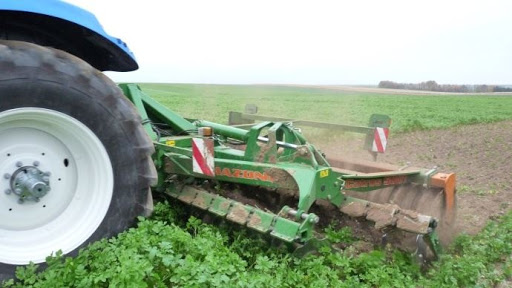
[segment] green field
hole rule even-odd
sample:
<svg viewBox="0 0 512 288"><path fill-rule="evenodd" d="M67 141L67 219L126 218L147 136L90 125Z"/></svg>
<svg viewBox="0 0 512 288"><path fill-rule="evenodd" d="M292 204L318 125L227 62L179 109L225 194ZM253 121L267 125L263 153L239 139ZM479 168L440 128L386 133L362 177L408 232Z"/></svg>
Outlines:
<svg viewBox="0 0 512 288"><path fill-rule="evenodd" d="M376 113L389 115L393 119L392 132L398 132L449 127L459 125L494 122L503 120L512 119L512 96L466 95L424 95L418 96L377 94L315 88L284 86L250 85L206 85L184 84L140 84L141 88L148 94L171 109L186 117L203 119L223 123L227 123L228 111L243 111L246 104L256 104L259 108L259 114L297 119L319 121L345 124L366 125L370 115Z"/></svg>
<svg viewBox="0 0 512 288"><path fill-rule="evenodd" d="M476 236L460 235L452 246L424 272L420 269L411 255L394 250L390 247L376 247L373 251L362 253L356 248L357 242L350 229L327 229L323 232L332 242L347 248L337 254L329 249L321 249L318 254L298 259L265 237L231 224L222 222L215 226L204 224L198 219L201 215L193 210L194 217L178 203L161 202L156 205L155 212L149 219L139 218L138 227L130 229L111 239L105 239L92 244L84 249L75 258L59 256L47 258L48 266L42 270L33 264L17 270L17 281L4 282L4 287L298 287L493 287L512 277L512 212L495 218ZM419 96L358 93L323 89L277 86L255 86L164 84L140 84L145 92L173 110L187 117L205 119L226 123L229 110L242 111L246 103L258 104L261 114L300 119L364 125L372 113L389 114L393 119L393 132L402 132L512 119L512 96L467 95Z"/></svg>

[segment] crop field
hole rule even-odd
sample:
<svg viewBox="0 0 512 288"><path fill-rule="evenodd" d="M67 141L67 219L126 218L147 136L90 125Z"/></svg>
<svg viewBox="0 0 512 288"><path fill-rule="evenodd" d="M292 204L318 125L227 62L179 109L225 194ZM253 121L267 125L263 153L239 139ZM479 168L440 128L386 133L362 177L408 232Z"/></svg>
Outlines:
<svg viewBox="0 0 512 288"><path fill-rule="evenodd" d="M257 104L259 114L298 119L365 126L371 113L387 114L393 119L387 152L379 157L380 162L429 168L436 166L443 172L457 172L458 218L452 232L456 237L441 258L422 269L411 255L388 246L369 246L348 227L329 226L321 232L343 250L336 252L324 247L315 255L297 259L282 245L263 236L222 221L216 225L203 223L201 214L160 196L153 215L146 219L140 218L137 226L113 238L97 242L84 249L74 258L57 255L48 258L48 267L29 266L17 270L18 281L5 282L3 287L501 287L512 287L512 95L413 95L372 92L326 87L246 85L139 84L143 91L176 112L186 117L227 123L228 111L243 111L246 104ZM307 131L312 140L324 153L337 157L348 156L358 158L369 157L367 151L361 150L362 140L356 135L333 135L328 131Z"/></svg>
<svg viewBox="0 0 512 288"><path fill-rule="evenodd" d="M392 131L398 132L441 128L478 123L488 123L503 120L512 119L512 95L408 95L377 93L367 93L350 90L300 87L295 86L237 85L203 85L181 84L140 84L141 88L148 94L174 111L187 117L203 119L221 123L227 123L228 111L236 111L243 112L246 104L257 104L260 114L284 117L294 119L308 120L347 124L366 125L370 114L375 113L391 115L393 120Z"/></svg>

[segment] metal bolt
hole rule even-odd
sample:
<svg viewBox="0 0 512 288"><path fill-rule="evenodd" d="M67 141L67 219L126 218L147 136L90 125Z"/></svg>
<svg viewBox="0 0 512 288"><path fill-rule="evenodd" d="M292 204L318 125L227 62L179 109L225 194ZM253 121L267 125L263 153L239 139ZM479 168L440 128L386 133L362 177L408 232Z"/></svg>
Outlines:
<svg viewBox="0 0 512 288"><path fill-rule="evenodd" d="M39 202L40 200L40 199L36 197L34 198L35 202Z"/></svg>
<svg viewBox="0 0 512 288"><path fill-rule="evenodd" d="M19 198L17 202L20 204L23 204L24 203L24 199L23 198Z"/></svg>
<svg viewBox="0 0 512 288"><path fill-rule="evenodd" d="M388 241L387 233L384 233L381 238L381 245L383 246L387 246L385 245L389 242Z"/></svg>
<svg viewBox="0 0 512 288"><path fill-rule="evenodd" d="M11 194L12 190L10 189L6 189L5 192L5 194Z"/></svg>
<svg viewBox="0 0 512 288"><path fill-rule="evenodd" d="M5 179L8 179L12 176L8 173L5 173L4 176Z"/></svg>
<svg viewBox="0 0 512 288"><path fill-rule="evenodd" d="M17 187L14 191L15 194L20 195L22 193L22 189L18 188Z"/></svg>
<svg viewBox="0 0 512 288"><path fill-rule="evenodd" d="M23 165L24 164L20 161L16 162L16 164L17 167L22 167Z"/></svg>
<svg viewBox="0 0 512 288"><path fill-rule="evenodd" d="M33 167L34 166L36 167L40 165L40 162L38 161L34 161L33 163Z"/></svg>
<svg viewBox="0 0 512 288"><path fill-rule="evenodd" d="M49 177L47 176L43 176L42 179L44 182L49 182Z"/></svg>
<svg viewBox="0 0 512 288"><path fill-rule="evenodd" d="M49 176L51 176L51 172L49 171L48 171L44 173L44 175Z"/></svg>

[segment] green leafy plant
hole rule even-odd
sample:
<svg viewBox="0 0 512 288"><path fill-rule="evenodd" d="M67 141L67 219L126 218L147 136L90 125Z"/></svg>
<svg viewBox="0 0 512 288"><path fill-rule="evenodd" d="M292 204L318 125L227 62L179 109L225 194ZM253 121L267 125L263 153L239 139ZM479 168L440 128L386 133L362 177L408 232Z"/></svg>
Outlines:
<svg viewBox="0 0 512 288"><path fill-rule="evenodd" d="M342 227L338 229L334 228L337 226L333 223L332 222L329 226L324 229L325 234L328 240L334 243L344 243L348 244L353 243L355 239L352 233L352 229L348 226Z"/></svg>
<svg viewBox="0 0 512 288"><path fill-rule="evenodd" d="M439 261L435 262L426 274L422 274L413 257L408 254L393 250L376 250L355 256L346 252L335 253L330 249L320 249L319 254L297 259L279 246L269 245L266 239L254 237L246 229L234 229L230 226L213 226L203 223L197 218L181 219L186 213L176 213L181 209L169 203L158 203L155 208L155 215L149 219L140 218L138 225L114 238L101 240L81 250L77 257L64 257L60 252L47 258L48 266L44 270L33 264L17 269L17 280L4 283L2 287L299 287L491 287L512 276L512 212L489 224L481 233L475 236L463 235L456 240L449 253L443 255ZM332 238L347 242L351 237L348 228L335 229L331 226L326 233Z"/></svg>

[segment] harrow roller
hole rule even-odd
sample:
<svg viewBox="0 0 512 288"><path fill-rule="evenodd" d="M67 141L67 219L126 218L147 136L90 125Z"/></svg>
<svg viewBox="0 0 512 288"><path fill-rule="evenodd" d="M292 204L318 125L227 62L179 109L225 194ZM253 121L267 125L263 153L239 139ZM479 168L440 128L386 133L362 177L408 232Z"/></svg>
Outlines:
<svg viewBox="0 0 512 288"><path fill-rule="evenodd" d="M439 220L436 229L439 236L440 243L444 246L446 246L451 242L453 234L452 229L454 228L456 217L456 208L449 210L446 209L446 205L444 199L444 191L441 189L418 189L422 192L416 192L419 196L419 201L413 203L413 205L409 209L429 215ZM387 194L389 198L383 201L374 199L374 195L369 196L368 201L373 201L377 203L398 203L403 207L407 207L403 202L396 198L395 193L390 189L380 192L383 194ZM381 195L379 199L386 198ZM376 194L378 193L371 193Z"/></svg>
<svg viewBox="0 0 512 288"><path fill-rule="evenodd" d="M411 210L423 214L431 216L437 220L436 230L439 236L441 244L445 247L451 240L452 232L456 219L456 214L455 198L453 194L447 193L447 189L436 187L426 188L419 184L406 184L398 186L392 187L366 192L359 192L349 191L345 192L347 195L375 203L390 205L396 205L403 209Z"/></svg>

